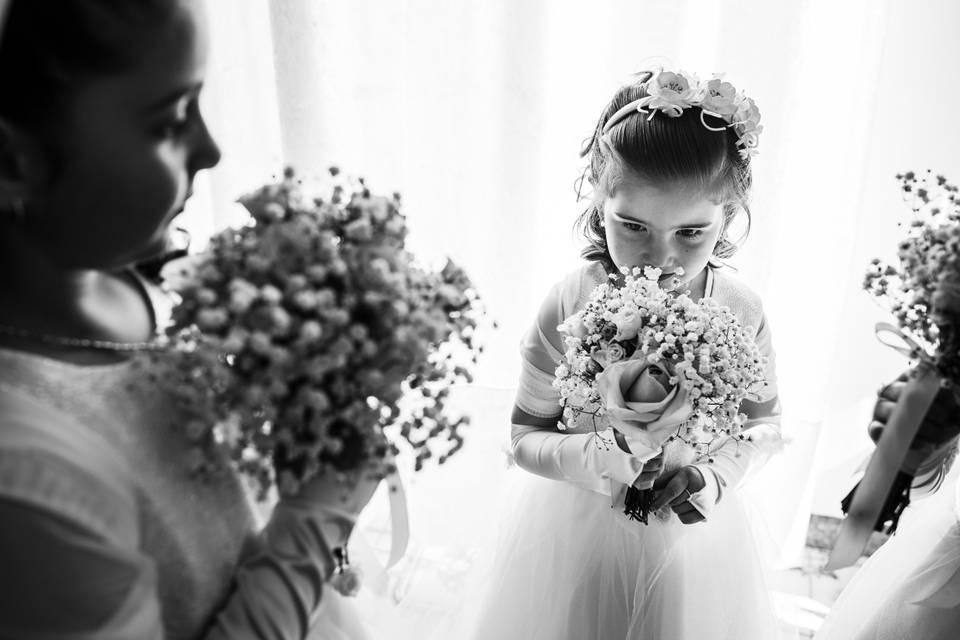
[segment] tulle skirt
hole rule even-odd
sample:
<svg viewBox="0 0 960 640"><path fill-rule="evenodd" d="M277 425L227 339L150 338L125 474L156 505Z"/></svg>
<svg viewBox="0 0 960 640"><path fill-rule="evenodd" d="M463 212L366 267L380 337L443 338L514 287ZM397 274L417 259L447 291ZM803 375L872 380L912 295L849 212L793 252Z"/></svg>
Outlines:
<svg viewBox="0 0 960 640"><path fill-rule="evenodd" d="M829 616L816 636L816 640L899 640L910 638L929 640L955 640L960 637L960 522L953 492L941 490L941 494L918 502L914 513L906 513L897 533L864 563L836 602Z"/></svg>
<svg viewBox="0 0 960 640"><path fill-rule="evenodd" d="M609 497L525 473L503 525L498 547L470 636L478 640L637 640L644 639L695 640L770 640L777 637L777 626L749 526L735 492L728 492L706 522L684 526L672 513L666 521L651 517L649 526L628 519L620 509L611 508Z"/></svg>

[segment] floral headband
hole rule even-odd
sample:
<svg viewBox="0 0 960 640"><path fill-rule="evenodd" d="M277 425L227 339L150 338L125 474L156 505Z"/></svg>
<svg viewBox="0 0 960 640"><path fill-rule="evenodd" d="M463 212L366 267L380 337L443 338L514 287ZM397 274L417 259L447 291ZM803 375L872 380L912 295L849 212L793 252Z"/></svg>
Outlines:
<svg viewBox="0 0 960 640"><path fill-rule="evenodd" d="M648 121L659 111L670 117L679 117L686 108L700 107L702 125L712 131L723 131L728 128L733 128L738 137L737 146L742 159L757 154L758 138L764 127L759 124L760 112L753 100L737 90L733 85L722 80L722 75L718 74L704 84L697 76L681 71L677 72L658 70L645 83L648 95L624 106L611 116L603 128L604 136L618 122L635 112L648 115ZM703 119L706 114L726 121L727 126L718 128L710 125Z"/></svg>

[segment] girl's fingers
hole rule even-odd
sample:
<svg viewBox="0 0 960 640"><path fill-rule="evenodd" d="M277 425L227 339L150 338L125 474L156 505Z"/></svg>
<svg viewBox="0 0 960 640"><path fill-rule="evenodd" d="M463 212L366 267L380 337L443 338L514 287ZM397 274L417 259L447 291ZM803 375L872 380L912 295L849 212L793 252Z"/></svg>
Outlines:
<svg viewBox="0 0 960 640"><path fill-rule="evenodd" d="M671 504L684 493L687 485L687 479L685 475L677 472L655 498L650 508L651 511L655 511L667 504Z"/></svg>
<svg viewBox="0 0 960 640"><path fill-rule="evenodd" d="M683 524L692 524L706 520L705 517L698 511L694 509L692 512L686 513L682 515L678 515L678 517Z"/></svg>

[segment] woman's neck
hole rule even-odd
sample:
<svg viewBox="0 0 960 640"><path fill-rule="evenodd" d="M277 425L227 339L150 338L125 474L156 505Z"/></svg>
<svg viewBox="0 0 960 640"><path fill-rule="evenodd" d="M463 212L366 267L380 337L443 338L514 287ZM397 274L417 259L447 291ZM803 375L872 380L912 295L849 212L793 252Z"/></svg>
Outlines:
<svg viewBox="0 0 960 640"><path fill-rule="evenodd" d="M57 264L28 237L17 229L3 228L0 232L0 324L35 335L42 334L72 338L121 342L137 342L149 339L154 329L150 305L128 273L101 270L65 268ZM32 337L1 335L0 341L4 346L34 351L49 352L52 347L39 345Z"/></svg>

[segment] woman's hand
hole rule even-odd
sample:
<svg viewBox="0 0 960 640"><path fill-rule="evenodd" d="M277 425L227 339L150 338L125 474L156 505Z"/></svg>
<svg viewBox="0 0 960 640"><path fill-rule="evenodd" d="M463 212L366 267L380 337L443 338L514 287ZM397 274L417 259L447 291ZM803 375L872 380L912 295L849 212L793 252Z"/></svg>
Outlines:
<svg viewBox="0 0 960 640"><path fill-rule="evenodd" d="M704 488L706 483L700 470L693 466L685 466L675 472L658 491L649 510L654 512L666 505L670 506L683 524L690 524L705 520L704 515L689 502L690 496Z"/></svg>
<svg viewBox="0 0 960 640"><path fill-rule="evenodd" d="M343 474L329 470L309 480L301 489L297 495L283 499L286 503L327 515L329 520L337 524L341 534L335 537L326 530L331 546L338 546L346 542L360 513L370 501L382 479L367 469Z"/></svg>

